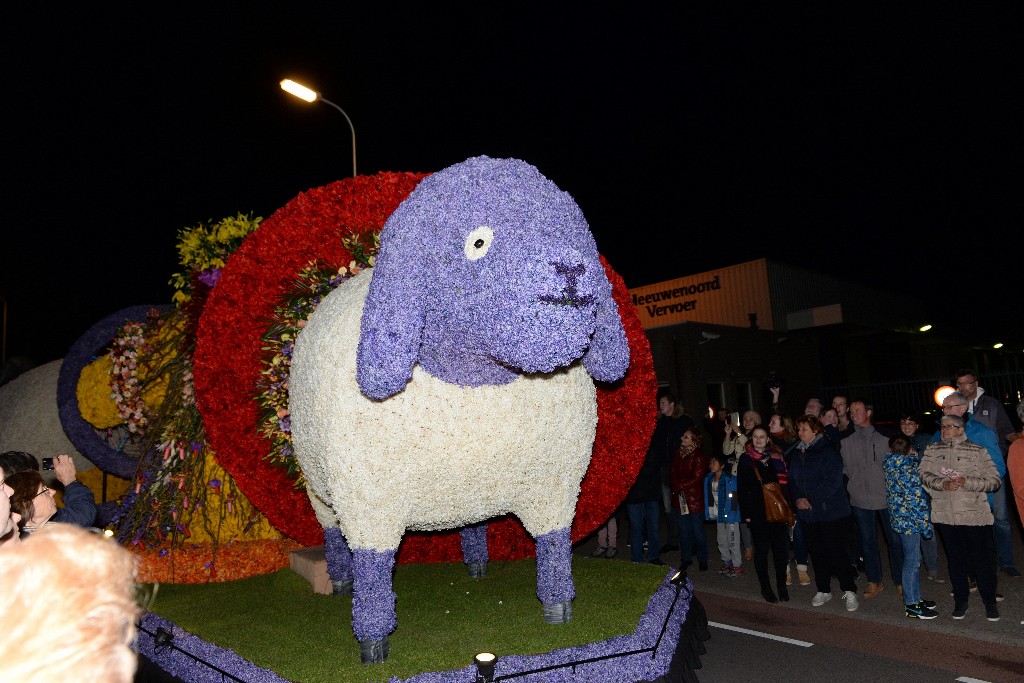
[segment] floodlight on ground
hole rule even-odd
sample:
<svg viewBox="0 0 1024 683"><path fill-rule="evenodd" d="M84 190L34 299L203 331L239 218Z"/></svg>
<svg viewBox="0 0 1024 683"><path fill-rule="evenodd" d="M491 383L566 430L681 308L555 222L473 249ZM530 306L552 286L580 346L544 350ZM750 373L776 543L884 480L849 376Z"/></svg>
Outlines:
<svg viewBox="0 0 1024 683"><path fill-rule="evenodd" d="M477 669L477 673L475 683L492 683L494 677L497 658L493 653L484 652L476 655L474 659Z"/></svg>
<svg viewBox="0 0 1024 683"><path fill-rule="evenodd" d="M931 330L932 329L932 325L930 324L926 324L922 326L919 329L920 332L926 332Z"/></svg>

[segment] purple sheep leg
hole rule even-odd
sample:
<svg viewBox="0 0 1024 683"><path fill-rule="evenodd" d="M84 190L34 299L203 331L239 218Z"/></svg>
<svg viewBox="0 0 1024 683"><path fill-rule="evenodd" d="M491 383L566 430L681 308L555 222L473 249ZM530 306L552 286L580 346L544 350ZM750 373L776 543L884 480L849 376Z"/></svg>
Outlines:
<svg viewBox="0 0 1024 683"><path fill-rule="evenodd" d="M387 658L389 650L388 636L396 627L397 622L395 608L396 600L392 585L392 577L397 549L379 552L374 550L357 548L353 552L354 586L352 613L353 629L361 649L361 660L363 664L381 663Z"/></svg>
<svg viewBox="0 0 1024 683"><path fill-rule="evenodd" d="M543 605L544 618L546 622L552 624L569 622L572 618L572 601L575 594L572 576L572 563L570 530L567 528L554 531L536 538L537 574L537 594Z"/></svg>
<svg viewBox="0 0 1024 683"><path fill-rule="evenodd" d="M467 567L468 573L471 578L480 578L486 575L487 564L489 560L487 542L487 523L464 527L460 533L462 550L465 563Z"/></svg>
<svg viewBox="0 0 1024 683"><path fill-rule="evenodd" d="M324 531L327 571L332 583L332 592L336 595L351 595L353 591L353 577L352 554L340 529L336 527L326 527Z"/></svg>

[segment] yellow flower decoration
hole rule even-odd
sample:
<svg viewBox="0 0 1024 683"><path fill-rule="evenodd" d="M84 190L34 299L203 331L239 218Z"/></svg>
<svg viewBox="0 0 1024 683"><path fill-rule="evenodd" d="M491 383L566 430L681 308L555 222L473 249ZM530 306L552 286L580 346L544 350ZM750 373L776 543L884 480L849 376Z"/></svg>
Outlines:
<svg viewBox="0 0 1024 683"><path fill-rule="evenodd" d="M105 354L84 368L80 375L76 390L77 397L81 414L85 420L98 429L106 429L120 425L123 421L120 416L116 405L111 395L110 373L112 369L112 362L109 355Z"/></svg>
<svg viewBox="0 0 1024 683"><path fill-rule="evenodd" d="M266 517L259 513L252 505L239 505L247 501L230 476L217 462L211 450L205 450L202 471L207 488L205 504L209 514L192 514L188 524L189 534L188 542L192 544L218 543L223 544L235 541L247 541L282 538L282 534L272 527Z"/></svg>

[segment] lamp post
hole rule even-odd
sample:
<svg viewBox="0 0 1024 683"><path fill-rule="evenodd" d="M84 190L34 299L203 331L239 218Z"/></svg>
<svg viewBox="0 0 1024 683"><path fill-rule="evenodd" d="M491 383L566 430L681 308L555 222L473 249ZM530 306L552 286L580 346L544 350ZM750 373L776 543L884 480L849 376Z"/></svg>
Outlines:
<svg viewBox="0 0 1024 683"><path fill-rule="evenodd" d="M289 79L280 80L280 86L283 90L296 97L310 103L320 101L338 110L345 118L351 130L352 144L352 172L354 178L356 175L356 140L354 127L347 113L338 105L322 97L320 93Z"/></svg>

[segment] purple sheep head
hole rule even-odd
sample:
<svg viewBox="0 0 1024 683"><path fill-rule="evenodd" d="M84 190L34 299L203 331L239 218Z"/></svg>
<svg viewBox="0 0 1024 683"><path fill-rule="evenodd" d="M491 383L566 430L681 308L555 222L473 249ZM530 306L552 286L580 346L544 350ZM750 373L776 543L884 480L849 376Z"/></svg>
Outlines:
<svg viewBox="0 0 1024 683"><path fill-rule="evenodd" d="M357 379L364 395L380 401L404 389L416 363L436 378L461 386L501 385L512 381L521 373L549 373L582 357L585 367L596 380L611 382L623 376L629 364L629 348L616 305L590 229L575 201L531 165L517 159L495 159L483 156L469 159L426 177L385 223L364 310L357 354Z"/></svg>

